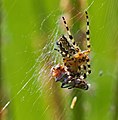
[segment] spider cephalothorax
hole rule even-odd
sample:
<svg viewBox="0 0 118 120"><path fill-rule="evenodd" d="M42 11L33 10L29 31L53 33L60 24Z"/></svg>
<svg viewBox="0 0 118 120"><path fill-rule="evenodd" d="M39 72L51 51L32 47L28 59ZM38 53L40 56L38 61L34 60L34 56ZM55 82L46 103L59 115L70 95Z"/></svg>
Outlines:
<svg viewBox="0 0 118 120"><path fill-rule="evenodd" d="M62 81L64 81L64 85L63 84L62 82L62 86L63 86L67 85L67 87L70 83L72 88L72 83L74 87L80 86L80 83L84 82L84 86L87 85L87 84L84 79L88 76L87 75L91 73L90 64L90 60L88 54L89 56L90 50L90 44L89 40L90 42L89 32L90 34L89 29L89 23L87 10L86 12L85 10L86 16L87 25L86 30L87 47L87 49L82 51L78 45L76 43L71 33L64 17L62 17L63 21L67 31L69 38L68 40L63 34L62 36L56 43L59 49L54 49L56 50L62 55L63 59L63 67L66 72L64 72L64 73L65 77L61 77L65 80ZM65 79L66 79L67 83L66 85L65 82L66 84ZM65 73L67 73L67 77L65 74Z"/></svg>

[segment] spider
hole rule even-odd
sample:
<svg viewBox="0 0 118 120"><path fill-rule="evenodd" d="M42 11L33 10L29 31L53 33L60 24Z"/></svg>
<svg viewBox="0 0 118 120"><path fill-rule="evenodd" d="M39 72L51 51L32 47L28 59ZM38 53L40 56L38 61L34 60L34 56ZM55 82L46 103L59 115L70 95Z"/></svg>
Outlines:
<svg viewBox="0 0 118 120"><path fill-rule="evenodd" d="M61 88L66 88L70 89L75 88L80 88L81 89L88 90L89 86L89 85L85 80L78 78L73 77L69 75L69 73L63 66L58 64L57 66L56 64L56 66L52 68L52 76L56 78L55 81L58 82L58 81L62 82Z"/></svg>
<svg viewBox="0 0 118 120"><path fill-rule="evenodd" d="M68 36L69 36L69 39L67 39L63 34L62 36L56 43L59 49L54 49L57 51L62 55L63 59L64 67L65 65L66 69L74 79L79 78L79 79L83 79L87 78L87 74L88 76L91 72L90 65L90 60L88 55L90 54L90 41L89 32L90 34L89 27L89 22L88 15L87 11L85 11L86 17L86 26L87 24L86 31L87 46L87 50L84 50L82 51L77 44L74 39L70 31L66 21L64 17L62 17L62 19L66 28Z"/></svg>

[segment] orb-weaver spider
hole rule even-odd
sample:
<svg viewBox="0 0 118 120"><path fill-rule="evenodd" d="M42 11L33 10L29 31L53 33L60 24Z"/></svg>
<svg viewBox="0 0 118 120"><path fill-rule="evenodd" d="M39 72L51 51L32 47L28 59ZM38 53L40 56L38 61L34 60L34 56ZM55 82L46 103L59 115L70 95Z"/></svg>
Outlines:
<svg viewBox="0 0 118 120"><path fill-rule="evenodd" d="M62 36L56 43L59 48L60 49L54 49L56 50L61 54L63 58L63 62L64 64L62 68L63 68L64 72L61 71L60 66L59 68L61 72L62 73L63 73L61 80L58 75L57 77L62 83L62 87L66 87L70 88L74 87L81 88L80 86L81 84L79 83L83 83L84 87L87 86L87 90L88 88L87 84L84 79L88 77L86 76L91 73L90 64L90 60L88 54L89 56L90 50L90 41L89 32L90 34L89 28L89 24L88 15L87 11L85 11L86 15L86 25L87 23L86 32L87 46L87 50L82 51L76 43L71 33L64 17L62 17L63 21L67 31L69 38L68 40L63 34ZM57 69L58 68L53 68L53 74L55 69L56 71Z"/></svg>

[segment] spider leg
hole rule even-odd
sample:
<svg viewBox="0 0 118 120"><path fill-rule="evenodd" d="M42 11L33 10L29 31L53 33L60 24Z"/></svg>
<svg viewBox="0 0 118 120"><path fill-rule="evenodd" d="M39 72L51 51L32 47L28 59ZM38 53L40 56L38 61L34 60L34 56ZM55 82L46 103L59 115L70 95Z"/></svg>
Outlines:
<svg viewBox="0 0 118 120"><path fill-rule="evenodd" d="M85 79L87 77L86 70L86 65L79 65L78 68L77 73L77 77L82 78L80 79Z"/></svg>
<svg viewBox="0 0 118 120"><path fill-rule="evenodd" d="M86 57L87 67L88 67L87 74L90 74L91 73L90 62L89 57Z"/></svg>
<svg viewBox="0 0 118 120"><path fill-rule="evenodd" d="M70 41L68 42L72 43L73 46L76 50L78 53L80 50L80 49L75 42L75 41L72 35L66 22L65 17L62 17L64 23L68 34L70 39Z"/></svg>
<svg viewBox="0 0 118 120"><path fill-rule="evenodd" d="M69 88L67 89L72 88L73 88L71 84L63 82L61 86L61 88Z"/></svg>
<svg viewBox="0 0 118 120"><path fill-rule="evenodd" d="M80 77L81 73L81 66L78 66L77 75L77 77Z"/></svg>
<svg viewBox="0 0 118 120"><path fill-rule="evenodd" d="M58 46L60 50L59 50L55 48L54 50L58 51L62 56L63 57L70 57L70 56L67 50L66 51L64 47L63 47L61 42L59 41L58 40L56 44L58 45Z"/></svg>
<svg viewBox="0 0 118 120"><path fill-rule="evenodd" d="M66 84L64 83L62 83L61 88L67 88L67 86L63 86Z"/></svg>
<svg viewBox="0 0 118 120"><path fill-rule="evenodd" d="M89 23L88 15L87 11L85 11L86 17L86 25L87 25L86 29L86 33L87 45L88 50L90 53L90 36Z"/></svg>
<svg viewBox="0 0 118 120"><path fill-rule="evenodd" d="M63 47L67 50L65 51L68 51L69 54L72 55L76 53L76 52L72 45L71 46L67 39L63 34L62 37L58 40L62 43Z"/></svg>
<svg viewBox="0 0 118 120"><path fill-rule="evenodd" d="M72 86L68 87L68 89L71 89L75 87L76 86Z"/></svg>
<svg viewBox="0 0 118 120"><path fill-rule="evenodd" d="M55 48L53 49L57 51L63 56L61 57L65 57L66 55L66 53L61 51L58 49Z"/></svg>
<svg viewBox="0 0 118 120"><path fill-rule="evenodd" d="M79 74L80 72L80 78L83 79L84 79L85 76L86 78L86 72L84 70L84 65L82 65L84 64L80 65L80 69Z"/></svg>
<svg viewBox="0 0 118 120"><path fill-rule="evenodd" d="M63 34L62 37L61 36L60 41L65 42L65 43L69 49L70 47L71 49L71 46L67 39Z"/></svg>
<svg viewBox="0 0 118 120"><path fill-rule="evenodd" d="M84 79L88 78L87 77L86 69L87 71L86 65L83 65L84 74L83 75Z"/></svg>
<svg viewBox="0 0 118 120"><path fill-rule="evenodd" d="M68 89L71 89L75 87L75 80L74 79L70 81L72 82L69 83Z"/></svg>

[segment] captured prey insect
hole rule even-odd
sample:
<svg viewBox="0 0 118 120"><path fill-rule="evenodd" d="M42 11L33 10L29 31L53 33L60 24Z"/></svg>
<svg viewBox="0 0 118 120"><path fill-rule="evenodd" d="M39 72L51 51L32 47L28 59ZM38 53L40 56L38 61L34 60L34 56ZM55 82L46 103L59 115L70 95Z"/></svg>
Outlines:
<svg viewBox="0 0 118 120"><path fill-rule="evenodd" d="M54 78L55 76L56 81L60 81L62 83L61 87L64 88L69 88L67 89L75 88L79 88L87 90L89 87L89 86L86 80L85 80L87 77L91 72L89 55L91 50L90 49L90 40L89 33L90 35L89 24L88 15L87 11L85 11L86 17L86 35L87 45L87 49L82 51L75 41L70 31L66 21L64 17L62 17L63 21L67 31L69 38L67 39L63 34L62 36L56 43L59 49L54 49L57 51L62 55L63 61L63 65L58 65L54 67L53 66L52 72Z"/></svg>
<svg viewBox="0 0 118 120"><path fill-rule="evenodd" d="M74 88L78 88L86 90L89 88L89 85L86 80L83 79L70 76L68 71L61 65L57 64L59 65L56 65L56 66L52 68L52 76L55 77L55 81L57 82L60 81L62 83L61 88L68 88L69 89Z"/></svg>

